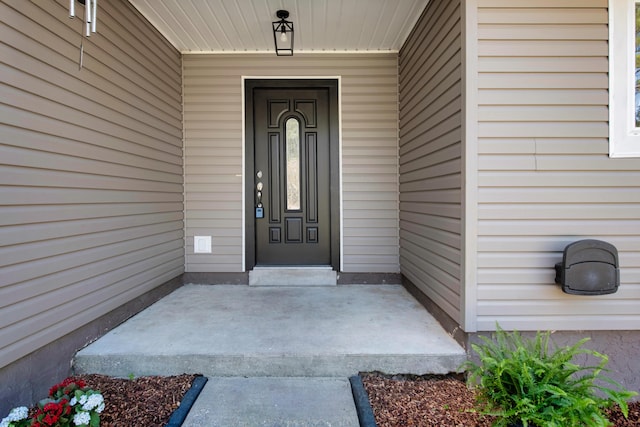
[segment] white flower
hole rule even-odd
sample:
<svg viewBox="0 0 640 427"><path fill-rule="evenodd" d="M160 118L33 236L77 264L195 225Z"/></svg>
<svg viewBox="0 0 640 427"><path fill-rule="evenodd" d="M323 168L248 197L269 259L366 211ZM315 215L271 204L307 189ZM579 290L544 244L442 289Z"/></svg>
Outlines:
<svg viewBox="0 0 640 427"><path fill-rule="evenodd" d="M75 406L78 402L76 397L75 396L69 401L69 405L71 406Z"/></svg>
<svg viewBox="0 0 640 427"><path fill-rule="evenodd" d="M79 401L81 405L84 405L86 403L87 399L87 395L84 395L84 394L80 397Z"/></svg>
<svg viewBox="0 0 640 427"><path fill-rule="evenodd" d="M3 418L0 422L0 427L9 427L13 421L20 421L28 418L28 408L23 406L21 407L17 407L12 409L9 413L7 417Z"/></svg>
<svg viewBox="0 0 640 427"><path fill-rule="evenodd" d="M91 420L90 413L86 412L81 411L81 412L76 413L73 418L73 421L76 426L85 426L89 424Z"/></svg>
<svg viewBox="0 0 640 427"><path fill-rule="evenodd" d="M94 409L100 406L104 402L103 397L102 395L98 393L99 394L92 394L87 398L85 403L83 403L82 409L86 411L89 411Z"/></svg>
<svg viewBox="0 0 640 427"><path fill-rule="evenodd" d="M23 406L21 407L17 407L12 409L8 415L8 417L9 421L19 421L27 418L28 416L28 408Z"/></svg>
<svg viewBox="0 0 640 427"><path fill-rule="evenodd" d="M98 414L102 413L105 408L105 404L104 402L100 404L95 410Z"/></svg>

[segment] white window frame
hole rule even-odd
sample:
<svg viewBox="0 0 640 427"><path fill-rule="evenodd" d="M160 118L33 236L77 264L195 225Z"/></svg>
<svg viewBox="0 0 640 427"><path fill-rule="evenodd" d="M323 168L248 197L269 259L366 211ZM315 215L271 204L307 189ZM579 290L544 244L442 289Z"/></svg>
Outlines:
<svg viewBox="0 0 640 427"><path fill-rule="evenodd" d="M640 157L640 128L635 127L635 11L636 0L609 0L609 140L609 157Z"/></svg>

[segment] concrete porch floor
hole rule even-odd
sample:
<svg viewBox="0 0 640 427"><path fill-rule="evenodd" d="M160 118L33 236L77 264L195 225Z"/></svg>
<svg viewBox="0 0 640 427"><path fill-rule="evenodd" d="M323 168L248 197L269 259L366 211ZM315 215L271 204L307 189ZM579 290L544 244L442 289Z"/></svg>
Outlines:
<svg viewBox="0 0 640 427"><path fill-rule="evenodd" d="M170 375L185 373L200 373L209 377L346 377L362 371L380 371L388 373L443 373L455 371L465 359L465 352L441 327L437 321L400 285L350 285L326 287L253 287L242 285L203 285L189 284L180 288L78 352L74 362L74 370L78 373L98 373L115 376Z"/></svg>

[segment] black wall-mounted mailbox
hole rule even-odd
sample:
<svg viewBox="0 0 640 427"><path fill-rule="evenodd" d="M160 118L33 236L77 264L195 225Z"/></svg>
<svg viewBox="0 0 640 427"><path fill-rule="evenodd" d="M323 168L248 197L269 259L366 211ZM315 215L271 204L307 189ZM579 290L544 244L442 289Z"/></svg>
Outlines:
<svg viewBox="0 0 640 427"><path fill-rule="evenodd" d="M599 295L615 293L619 286L619 266L617 249L612 245L603 241L589 239L575 242L570 244L564 249L563 262L555 264L556 274L555 282L562 285L562 290L567 294L588 295Z"/></svg>

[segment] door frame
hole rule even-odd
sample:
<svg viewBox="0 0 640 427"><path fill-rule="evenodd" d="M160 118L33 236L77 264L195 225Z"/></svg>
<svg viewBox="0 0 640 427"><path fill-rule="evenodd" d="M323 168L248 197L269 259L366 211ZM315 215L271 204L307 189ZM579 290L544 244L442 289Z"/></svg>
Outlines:
<svg viewBox="0 0 640 427"><path fill-rule="evenodd" d="M341 252L342 218L341 203L342 199L341 186L341 139L340 104L339 94L340 82L339 77L304 78L292 77L248 77L242 76L243 104L243 157L244 161L243 176L243 241L243 271L250 271L256 266L255 217L255 207L253 202L255 161L254 157L253 100L253 90L257 88L326 88L329 93L329 101L330 181L330 252L331 266L333 270L340 271L341 265Z"/></svg>

